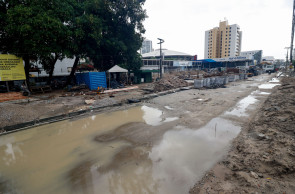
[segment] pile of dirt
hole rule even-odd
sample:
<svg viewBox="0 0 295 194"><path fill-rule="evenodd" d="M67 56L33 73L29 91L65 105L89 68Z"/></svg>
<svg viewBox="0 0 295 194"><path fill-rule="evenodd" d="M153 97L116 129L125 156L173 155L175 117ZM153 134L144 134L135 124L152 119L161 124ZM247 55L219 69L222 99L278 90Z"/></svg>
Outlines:
<svg viewBox="0 0 295 194"><path fill-rule="evenodd" d="M191 189L190 193L295 193L295 102L295 78L284 78L281 85L266 101L255 117L248 126L244 128L240 135L234 140L232 149L229 153L225 160L216 165L202 180Z"/></svg>
<svg viewBox="0 0 295 194"><path fill-rule="evenodd" d="M155 82L154 85L154 92L159 92L168 90L176 88L185 87L189 85L185 80L181 79L176 76L171 75L167 75L160 80Z"/></svg>

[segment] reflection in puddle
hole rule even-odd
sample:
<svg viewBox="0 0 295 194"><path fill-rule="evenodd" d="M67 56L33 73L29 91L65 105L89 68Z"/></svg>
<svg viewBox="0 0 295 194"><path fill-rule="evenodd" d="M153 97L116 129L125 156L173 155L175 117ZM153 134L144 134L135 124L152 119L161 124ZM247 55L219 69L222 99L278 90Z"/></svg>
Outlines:
<svg viewBox="0 0 295 194"><path fill-rule="evenodd" d="M271 78L273 79L268 82L272 83L279 83L281 81L277 78Z"/></svg>
<svg viewBox="0 0 295 194"><path fill-rule="evenodd" d="M174 109L169 106L164 106L165 108L169 110L173 110Z"/></svg>
<svg viewBox="0 0 295 194"><path fill-rule="evenodd" d="M252 91L251 95L269 95L271 94L267 92L263 92L259 90L257 90L253 92Z"/></svg>
<svg viewBox="0 0 295 194"><path fill-rule="evenodd" d="M271 89L275 87L275 86L282 85L280 84L263 84L259 86L258 85L259 89Z"/></svg>
<svg viewBox="0 0 295 194"><path fill-rule="evenodd" d="M141 109L142 109L144 113L143 118L145 120L146 124L154 126L157 126L161 124L162 119L161 117L163 113L161 110L153 108L146 106L142 106Z"/></svg>
<svg viewBox="0 0 295 194"><path fill-rule="evenodd" d="M141 109L143 110L144 114L143 119L144 119L146 124L153 126L158 126L162 124L163 122L165 123L174 121L179 119L178 117L162 118L163 112L161 110L154 108L153 108L146 106L142 106ZM174 110L168 106L165 106L166 109Z"/></svg>
<svg viewBox="0 0 295 194"><path fill-rule="evenodd" d="M198 130L185 129L179 127L175 130L166 132L161 143L153 148L150 154L150 157L153 162L153 178L159 183L159 193L186 193L196 180L200 179L207 170L208 170L225 154L231 140L237 136L240 131L240 127L233 124L229 121L221 118L214 118L207 125Z"/></svg>
<svg viewBox="0 0 295 194"><path fill-rule="evenodd" d="M254 104L258 101L252 94L248 96L237 103L236 108L232 109L234 110L228 111L224 114L229 115L242 116L247 116L246 111L248 107L252 104Z"/></svg>
<svg viewBox="0 0 295 194"><path fill-rule="evenodd" d="M270 93L266 92L260 92L257 94L264 95L270 95Z"/></svg>
<svg viewBox="0 0 295 194"><path fill-rule="evenodd" d="M94 137L106 134L130 123L136 123L133 125L143 126L137 123L143 123L153 126L157 126L164 123L174 121L180 118L175 117L161 118L164 114L160 110L144 106L142 107L135 107L127 110L90 116L90 117L72 121L64 121L42 126L19 132L6 135L0 137L0 180L9 180L9 188L4 191L0 190L0 192L9 193L13 190L18 190L23 193L102 193L101 188L105 188L106 193L128 193L129 191L135 193L158 193L155 189L157 187L151 175L152 164L147 154L150 148L145 146L140 152L129 151L125 153L121 151L131 146L130 142L119 138L112 141L101 142L93 141ZM95 185L100 185L96 181L104 181L105 186L97 188ZM123 127L121 130L123 135L131 133ZM134 133L130 136L135 135L139 138L145 133ZM141 156L143 161L137 161ZM109 170L102 169L109 166ZM119 153L120 158L116 159ZM112 166L113 162L117 166ZM74 174L72 169L76 169ZM138 185L133 182L137 181Z"/></svg>
<svg viewBox="0 0 295 194"><path fill-rule="evenodd" d="M164 122L170 122L175 121L179 119L178 117L169 117L165 119Z"/></svg>

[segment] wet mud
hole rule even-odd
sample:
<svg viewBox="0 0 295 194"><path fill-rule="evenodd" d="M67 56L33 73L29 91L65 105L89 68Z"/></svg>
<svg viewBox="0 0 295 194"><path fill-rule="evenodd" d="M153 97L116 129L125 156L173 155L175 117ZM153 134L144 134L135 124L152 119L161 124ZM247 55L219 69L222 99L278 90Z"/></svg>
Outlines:
<svg viewBox="0 0 295 194"><path fill-rule="evenodd" d="M241 133L234 141L231 150L226 158L212 168L202 180L191 189L190 193L284 193L288 194L295 193L295 170L294 166L295 156L295 135L294 131L295 121L295 105L294 101L295 97L295 78L284 78L281 83L272 93L260 108L256 115L243 129Z"/></svg>
<svg viewBox="0 0 295 194"><path fill-rule="evenodd" d="M249 115L262 100L268 96L258 92L250 94L257 86L245 83L233 86L234 90L228 88L206 91L190 90L157 98L142 105L124 110L100 114L78 119L56 123L0 137L0 180L13 180L11 187L25 193L147 193L186 193L204 174L226 155L232 140L239 134L242 124L246 122ZM236 109L239 113L225 114ZM255 100L249 99L249 93ZM221 97L228 96L227 100ZM234 92L241 89L240 93ZM265 78L257 82L262 82Z"/></svg>

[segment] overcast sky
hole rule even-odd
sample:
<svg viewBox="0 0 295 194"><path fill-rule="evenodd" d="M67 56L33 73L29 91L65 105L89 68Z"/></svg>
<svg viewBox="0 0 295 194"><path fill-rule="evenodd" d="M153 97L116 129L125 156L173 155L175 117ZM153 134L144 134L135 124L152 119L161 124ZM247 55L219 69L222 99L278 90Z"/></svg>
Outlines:
<svg viewBox="0 0 295 194"><path fill-rule="evenodd" d="M162 47L172 50L188 53L192 55L197 54L199 59L204 59L204 47L205 31L218 26L220 21L226 18L231 26L233 24L238 24L243 32L242 43L242 51L255 50L263 50L263 56L273 56L278 59L285 59L286 55L285 47L290 46L291 40L292 8L293 4L293 0L146 0L145 7L148 17L144 23L146 31L144 37L153 41L153 49L159 49L157 37L166 40Z"/></svg>

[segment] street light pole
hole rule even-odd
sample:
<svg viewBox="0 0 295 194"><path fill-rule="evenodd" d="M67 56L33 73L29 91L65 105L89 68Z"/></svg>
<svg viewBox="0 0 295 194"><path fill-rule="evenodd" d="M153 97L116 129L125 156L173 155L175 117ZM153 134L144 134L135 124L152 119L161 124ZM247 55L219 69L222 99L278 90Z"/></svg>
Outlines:
<svg viewBox="0 0 295 194"><path fill-rule="evenodd" d="M293 47L294 35L295 21L295 0L294 0L293 4L293 8L292 23L292 27L291 40L291 44L290 48L291 46L290 55L290 61L293 66Z"/></svg>
<svg viewBox="0 0 295 194"><path fill-rule="evenodd" d="M286 65L285 69L287 72L288 64L288 52L290 48L291 47L285 47L285 49L287 49L286 61Z"/></svg>
<svg viewBox="0 0 295 194"><path fill-rule="evenodd" d="M157 43L160 44L160 80L162 77L162 43L164 43L164 40L160 38L157 39L161 42Z"/></svg>

